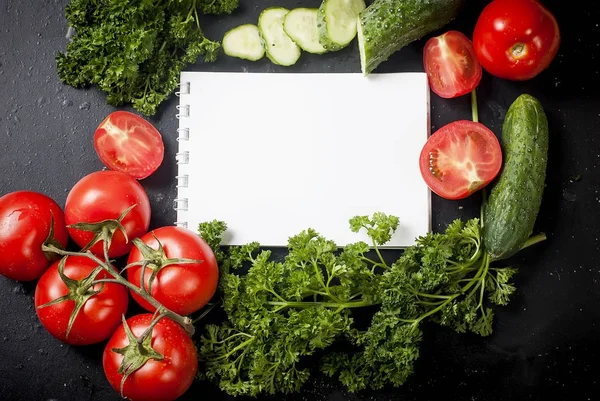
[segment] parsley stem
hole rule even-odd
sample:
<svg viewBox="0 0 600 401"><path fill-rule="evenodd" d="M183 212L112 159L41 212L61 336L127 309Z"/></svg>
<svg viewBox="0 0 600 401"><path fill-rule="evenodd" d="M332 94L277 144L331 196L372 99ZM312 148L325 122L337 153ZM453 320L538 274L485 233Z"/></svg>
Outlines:
<svg viewBox="0 0 600 401"><path fill-rule="evenodd" d="M430 298L446 300L452 298L452 296L448 295L443 295L433 294L423 293L416 291L412 292L416 295L420 297L426 297Z"/></svg>
<svg viewBox="0 0 600 401"><path fill-rule="evenodd" d="M389 269L389 267L387 265L364 256L362 256L361 259L362 260L373 265L373 267L380 267L385 269Z"/></svg>
<svg viewBox="0 0 600 401"><path fill-rule="evenodd" d="M436 302L432 302L428 301L419 300L420 303L425 305L434 306L440 305L442 303L446 302L445 300L441 300Z"/></svg>
<svg viewBox="0 0 600 401"><path fill-rule="evenodd" d="M295 308L307 308L315 306L322 306L328 308L339 308L343 309L352 308L357 308L370 306L378 304L378 303L363 301L339 302L317 302L309 301L289 302L269 301L264 304L275 306Z"/></svg>
<svg viewBox="0 0 600 401"><path fill-rule="evenodd" d="M385 261L379 249L374 240L373 241L373 245L374 249L382 264L384 268L389 269L389 267Z"/></svg>
<svg viewBox="0 0 600 401"><path fill-rule="evenodd" d="M460 295L461 294L455 294L451 296L449 296L449 298L437 307L429 311L423 315L422 315L418 318L416 320L413 324L417 324L421 321L430 316L433 315L441 310L449 303Z"/></svg>
<svg viewBox="0 0 600 401"><path fill-rule="evenodd" d="M223 340L211 342L213 344L222 344L224 343L240 336L244 336L249 338L251 339L255 337L243 332L239 332L237 333L232 335Z"/></svg>
<svg viewBox="0 0 600 401"><path fill-rule="evenodd" d="M214 362L225 359L229 358L229 356L246 347L250 344L255 340L255 337L253 337L240 344L227 353L220 356L214 359L210 359L205 362Z"/></svg>

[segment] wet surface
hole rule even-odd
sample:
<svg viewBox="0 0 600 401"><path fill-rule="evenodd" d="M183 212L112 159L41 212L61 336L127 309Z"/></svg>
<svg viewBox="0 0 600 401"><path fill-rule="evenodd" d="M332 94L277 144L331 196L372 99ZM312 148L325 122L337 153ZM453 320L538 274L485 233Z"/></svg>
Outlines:
<svg viewBox="0 0 600 401"><path fill-rule="evenodd" d="M479 92L480 120L499 136L504 114L514 99L524 91L537 97L545 107L550 125L550 148L547 186L536 230L546 232L549 239L509 261L521 270L516 279L517 292L509 306L497 309L493 336L483 339L468 335L460 335L435 326L427 327L415 373L404 387L360 394L347 394L341 386L316 375L301 394L267 398L271 400L342 401L428 400L442 398L446 400L595 400L599 399L600 311L600 97L600 38L600 14L555 0L544 1L557 16L563 32L563 45L552 67L534 80L520 83L503 81L484 74ZM75 89L62 84L55 73L55 54L65 49L67 28L63 13L67 0L37 1L0 0L0 194L25 188L46 193L63 206L69 189L85 174L104 168L94 152L92 139L95 128L114 108L106 105L104 95L95 88ZM102 345L75 348L59 343L43 330L33 310L34 283L20 284L0 277L0 400L119 400L103 376L101 359ZM152 200L152 226L169 225L176 221L172 206L175 195L176 99L173 95L151 120L165 137L165 162L155 174L141 182ZM196 70L258 72L360 72L356 40L344 51L318 56L304 53L296 66L288 68L274 66L266 59L253 63L221 56L215 64L190 66ZM203 26L208 37L219 39L226 30L245 22L255 22L260 10L270 5L315 7L319 1L247 1L233 16L205 18ZM467 218L479 215L480 195L452 203L433 196L433 228L439 230L457 217ZM432 131L453 120L472 117L468 96L445 101L431 94ZM422 39L408 46L381 65L379 72L422 71ZM470 33L483 2L469 1L458 19L446 27ZM183 398L187 400L232 400L210 385L198 381Z"/></svg>

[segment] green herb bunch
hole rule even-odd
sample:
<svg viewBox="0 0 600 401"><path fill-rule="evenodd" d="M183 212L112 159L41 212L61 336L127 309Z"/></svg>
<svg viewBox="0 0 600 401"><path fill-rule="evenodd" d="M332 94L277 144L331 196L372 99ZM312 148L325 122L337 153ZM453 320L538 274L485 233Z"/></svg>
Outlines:
<svg viewBox="0 0 600 401"><path fill-rule="evenodd" d="M68 22L75 33L67 47L67 52L57 54L58 75L63 82L74 87L82 87L95 84L106 94L108 104L118 106L131 103L135 109L146 115L154 115L159 105L177 88L181 71L189 64L195 63L200 57L206 62L216 61L221 43L207 39L200 26L199 14L215 14L230 13L238 7L238 0L71 0L65 11Z"/></svg>
<svg viewBox="0 0 600 401"><path fill-rule="evenodd" d="M295 392L308 380L310 373L306 360L314 355L325 355L320 361L321 372L340 380L351 392L368 388L377 389L387 385L400 386L413 372L413 365L419 356L419 345L422 339L422 323L428 320L461 332L472 332L485 337L492 332L493 312L490 305L506 305L515 289L510 280L517 270L509 267L492 267L490 258L482 248L480 219L456 220L442 233L430 233L420 238L391 264L382 257L379 247L388 242L399 224L398 217L377 213L372 216L357 216L350 220L351 231L366 230L372 244L359 242L340 248L310 228L290 238L287 255L281 260L273 260L271 251L259 249L259 243L221 249L219 245L227 224L217 221L200 224L200 234L216 252L223 270L220 289L227 320L219 325L208 325L200 341L200 358L204 363L204 375L230 395L256 395ZM355 313L359 310L372 315L366 328L358 325ZM331 345L345 341L351 344L349 352L339 352ZM245 275L238 269L248 267Z"/></svg>

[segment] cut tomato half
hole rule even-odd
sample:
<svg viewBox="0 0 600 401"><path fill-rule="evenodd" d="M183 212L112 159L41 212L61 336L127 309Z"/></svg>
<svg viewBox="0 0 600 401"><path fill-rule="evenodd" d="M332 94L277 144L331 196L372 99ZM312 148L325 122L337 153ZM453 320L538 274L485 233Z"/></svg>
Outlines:
<svg viewBox="0 0 600 401"><path fill-rule="evenodd" d="M420 154L420 170L423 178L430 189L442 198L454 200L465 198L489 184L500 172L503 157L501 147L498 140L492 131L480 123L467 120L459 120L445 125L429 137Z"/></svg>
<svg viewBox="0 0 600 401"><path fill-rule="evenodd" d="M164 159L164 145L161 134L153 125L138 115L124 111L115 111L107 116L96 129L94 136L94 147L100 159L107 168L126 173L138 180L146 178L156 171Z"/></svg>
<svg viewBox="0 0 600 401"><path fill-rule="evenodd" d="M463 33L452 30L428 40L424 46L423 57L424 69L428 77L429 83L432 91L442 98L453 98L467 94L477 87L482 77L482 67L477 57L472 43Z"/></svg>

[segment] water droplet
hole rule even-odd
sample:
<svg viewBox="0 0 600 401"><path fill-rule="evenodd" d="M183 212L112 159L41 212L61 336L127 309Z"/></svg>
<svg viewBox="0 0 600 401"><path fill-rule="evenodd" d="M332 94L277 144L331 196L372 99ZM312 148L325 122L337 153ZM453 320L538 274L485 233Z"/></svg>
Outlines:
<svg viewBox="0 0 600 401"><path fill-rule="evenodd" d="M572 202L576 201L577 197L577 195L573 192L568 190L564 190L563 193L563 199L567 201Z"/></svg>
<svg viewBox="0 0 600 401"><path fill-rule="evenodd" d="M79 109L84 110L89 110L91 106L90 102L88 102L86 101L79 105Z"/></svg>
<svg viewBox="0 0 600 401"><path fill-rule="evenodd" d="M14 115L13 118L14 121L18 123L20 122L20 118L16 115Z"/></svg>
<svg viewBox="0 0 600 401"><path fill-rule="evenodd" d="M582 177L580 176L582 175L576 175L574 176L570 176L569 178L569 182L572 183L580 181Z"/></svg>
<svg viewBox="0 0 600 401"><path fill-rule="evenodd" d="M62 103L62 106L65 107L69 107L73 105L73 104L72 100L68 99L64 99Z"/></svg>
<svg viewBox="0 0 600 401"><path fill-rule="evenodd" d="M39 106L41 106L47 103L47 99L44 97L39 97L37 100L38 107Z"/></svg>

